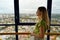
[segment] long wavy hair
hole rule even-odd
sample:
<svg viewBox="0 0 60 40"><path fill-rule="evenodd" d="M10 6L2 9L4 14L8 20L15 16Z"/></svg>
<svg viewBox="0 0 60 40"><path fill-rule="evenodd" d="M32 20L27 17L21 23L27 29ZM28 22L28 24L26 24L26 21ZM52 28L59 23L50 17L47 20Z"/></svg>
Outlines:
<svg viewBox="0 0 60 40"><path fill-rule="evenodd" d="M50 24L48 13L47 9L46 8L42 6L43 7L38 7L38 9L41 13L42 11L42 19L46 21L47 26L51 25ZM48 26L48 28L49 28L49 27Z"/></svg>

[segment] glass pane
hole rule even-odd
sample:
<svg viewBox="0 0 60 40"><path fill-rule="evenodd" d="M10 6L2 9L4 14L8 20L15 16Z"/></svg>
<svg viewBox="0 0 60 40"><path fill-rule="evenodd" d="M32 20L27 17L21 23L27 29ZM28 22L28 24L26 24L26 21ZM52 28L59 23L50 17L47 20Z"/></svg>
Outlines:
<svg viewBox="0 0 60 40"><path fill-rule="evenodd" d="M51 26L50 29L51 27L50 32L53 33L60 33L60 26Z"/></svg>
<svg viewBox="0 0 60 40"><path fill-rule="evenodd" d="M36 26L24 26L20 25L22 26L18 26L18 32L33 32L33 31L35 27Z"/></svg>
<svg viewBox="0 0 60 40"><path fill-rule="evenodd" d="M26 25L27 26L20 25L19 27L18 25L18 30L19 34L21 32L29 32L29 33L34 31L35 27L33 24L33 26L29 25L30 26ZM47 33L47 30L46 31Z"/></svg>
<svg viewBox="0 0 60 40"><path fill-rule="evenodd" d="M0 33L15 33L15 26L0 26Z"/></svg>
<svg viewBox="0 0 60 40"><path fill-rule="evenodd" d="M0 40L16 40L16 39L15 35L0 35Z"/></svg>
<svg viewBox="0 0 60 40"><path fill-rule="evenodd" d="M10 24L15 23L14 20L14 0L0 0L0 6L1 4L0 9L0 24Z"/></svg>
<svg viewBox="0 0 60 40"><path fill-rule="evenodd" d="M34 40L34 36L28 35L19 35L18 38L20 40ZM47 40L47 36L44 36L44 40Z"/></svg>
<svg viewBox="0 0 60 40"><path fill-rule="evenodd" d="M51 35L50 38L50 40L60 40L60 36L58 35Z"/></svg>
<svg viewBox="0 0 60 40"><path fill-rule="evenodd" d="M20 16L20 23L27 23L36 22L36 17L37 19L36 15L36 12L38 8L38 7L43 6L47 8L47 0L19 0L19 8L20 12L19 10Z"/></svg>
<svg viewBox="0 0 60 40"><path fill-rule="evenodd" d="M60 24L60 0L52 0L52 11L51 20L51 24Z"/></svg>
<svg viewBox="0 0 60 40"><path fill-rule="evenodd" d="M27 25L25 26L21 25L19 26L18 27L18 32L21 33L19 32L24 33L32 33L35 28L34 24L33 26L29 26ZM34 40L34 36L28 35L19 35L19 40ZM45 35L44 39L47 40L47 36Z"/></svg>

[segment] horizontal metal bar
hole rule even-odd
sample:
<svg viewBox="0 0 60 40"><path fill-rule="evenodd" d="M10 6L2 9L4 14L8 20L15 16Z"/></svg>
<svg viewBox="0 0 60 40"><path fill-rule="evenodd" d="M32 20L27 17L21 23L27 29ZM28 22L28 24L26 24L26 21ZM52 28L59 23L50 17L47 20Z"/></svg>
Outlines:
<svg viewBox="0 0 60 40"><path fill-rule="evenodd" d="M29 35L31 33L0 33L0 35Z"/></svg>
<svg viewBox="0 0 60 40"><path fill-rule="evenodd" d="M31 33L26 32L23 32L19 33L0 33L0 35L30 35ZM60 33L45 33L45 35L60 35Z"/></svg>
<svg viewBox="0 0 60 40"><path fill-rule="evenodd" d="M60 24L50 24L50 26L60 26Z"/></svg>
<svg viewBox="0 0 60 40"><path fill-rule="evenodd" d="M45 35L60 35L60 33L45 33Z"/></svg>
<svg viewBox="0 0 60 40"><path fill-rule="evenodd" d="M37 23L20 23L17 25L35 25Z"/></svg>
<svg viewBox="0 0 60 40"><path fill-rule="evenodd" d="M37 23L18 23L18 25L35 25ZM14 26L16 24L0 24L0 26ZM50 26L60 26L60 24L50 24Z"/></svg>
<svg viewBox="0 0 60 40"><path fill-rule="evenodd" d="M37 23L20 23L17 25L35 25ZM50 26L60 26L60 24L50 24Z"/></svg>
<svg viewBox="0 0 60 40"><path fill-rule="evenodd" d="M14 26L16 24L0 24L0 26Z"/></svg>

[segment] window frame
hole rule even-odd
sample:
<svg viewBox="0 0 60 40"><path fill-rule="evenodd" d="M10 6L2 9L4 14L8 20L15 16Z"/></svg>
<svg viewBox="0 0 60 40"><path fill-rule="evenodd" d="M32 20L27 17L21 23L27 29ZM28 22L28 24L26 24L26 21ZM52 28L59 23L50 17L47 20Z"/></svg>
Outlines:
<svg viewBox="0 0 60 40"><path fill-rule="evenodd" d="M6 32L6 35L10 35L11 34L11 35L15 34L16 36L16 40L18 40L18 25L33 25L37 23L20 23L19 20L19 0L14 0L14 10L15 20L15 24L4 24L0 24L0 26L13 26L14 25L15 27L15 33L11 33L9 34L10 33L7 34ZM51 12L52 4L52 0L47 0L47 8L50 20L51 23ZM59 24L50 24L50 26L60 26ZM47 35L47 40L51 39L50 38L50 35ZM48 30L48 34L50 31L51 30ZM1 32L0 34L2 34ZM22 34L21 32L20 34ZM23 34L25 34L24 32ZM26 32L26 34L27 34L27 33Z"/></svg>

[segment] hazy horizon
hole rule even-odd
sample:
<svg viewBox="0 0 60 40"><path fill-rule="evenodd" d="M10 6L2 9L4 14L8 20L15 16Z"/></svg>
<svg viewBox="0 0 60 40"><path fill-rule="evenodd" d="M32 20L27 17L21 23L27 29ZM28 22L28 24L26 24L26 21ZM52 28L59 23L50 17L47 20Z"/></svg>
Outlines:
<svg viewBox="0 0 60 40"><path fill-rule="evenodd" d="M13 13L0 13L1 14L15 14ZM33 13L19 13L20 14L31 14ZM60 14L60 13L52 13L51 11L51 14ZM36 12L34 13L33 14L36 14Z"/></svg>
<svg viewBox="0 0 60 40"><path fill-rule="evenodd" d="M19 9L20 11L18 12L23 13L36 13L37 8L41 6L45 6L47 9L47 0L19 0ZM12 14L10 13L14 14L14 0L0 0L0 15L2 13L3 14L7 13L8 15L9 13ZM52 0L53 4L52 2L52 13L57 14L55 13L60 14L60 0L56 1L58 0Z"/></svg>

